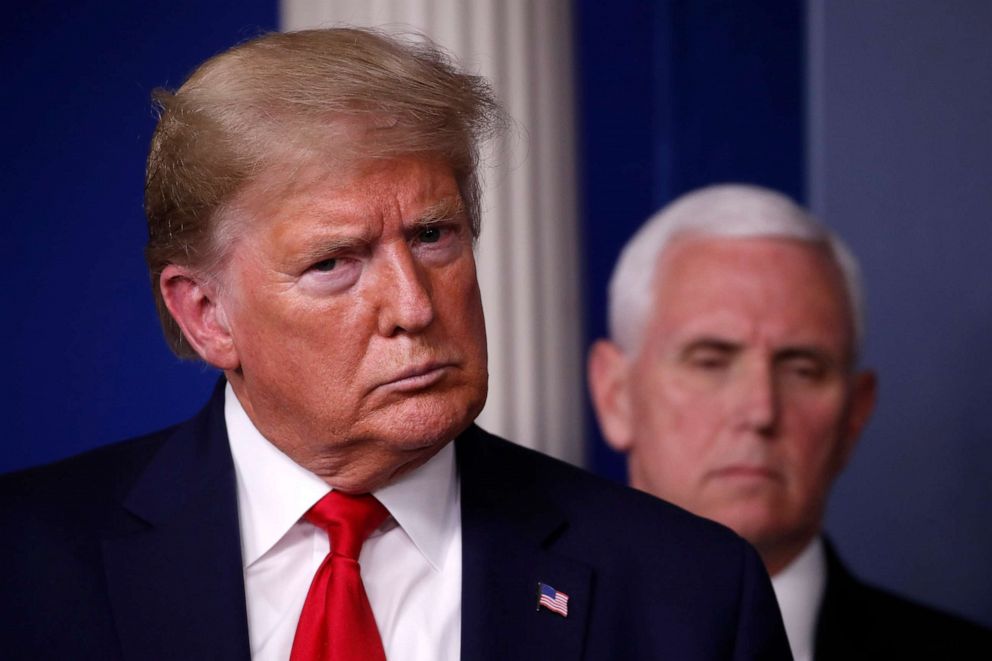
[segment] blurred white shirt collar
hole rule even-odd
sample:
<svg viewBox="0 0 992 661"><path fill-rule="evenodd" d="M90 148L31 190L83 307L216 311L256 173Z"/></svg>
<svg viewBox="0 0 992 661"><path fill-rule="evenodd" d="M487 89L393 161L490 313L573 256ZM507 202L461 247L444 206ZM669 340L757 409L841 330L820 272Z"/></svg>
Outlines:
<svg viewBox="0 0 992 661"><path fill-rule="evenodd" d="M783 618L787 635L795 661L812 661L814 653L817 619L826 584L826 562L822 539L818 536L785 568L771 579L773 587Z"/></svg>

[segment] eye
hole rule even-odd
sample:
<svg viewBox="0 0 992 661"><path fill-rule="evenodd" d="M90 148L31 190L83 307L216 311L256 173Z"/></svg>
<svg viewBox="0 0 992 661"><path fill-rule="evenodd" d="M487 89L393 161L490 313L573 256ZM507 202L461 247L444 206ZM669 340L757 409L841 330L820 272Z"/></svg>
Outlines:
<svg viewBox="0 0 992 661"><path fill-rule="evenodd" d="M828 371L827 366L815 360L800 358L787 361L784 366L788 374L805 381L814 382L820 381L824 379Z"/></svg>
<svg viewBox="0 0 992 661"><path fill-rule="evenodd" d="M304 272L299 275L299 282L302 290L312 295L325 296L345 291L355 283L360 276L362 269L362 260L349 255L339 255L334 257L328 257L312 263Z"/></svg>
<svg viewBox="0 0 992 661"><path fill-rule="evenodd" d="M463 235L460 224L455 221L440 221L422 225L416 228L410 239L410 247L419 260L426 264L438 266L446 264L465 255L464 244L460 239Z"/></svg>
<svg viewBox="0 0 992 661"><path fill-rule="evenodd" d="M706 349L694 351L688 357L688 364L694 368L705 371L714 371L724 369L729 365L730 357L726 352Z"/></svg>
<svg viewBox="0 0 992 661"><path fill-rule="evenodd" d="M695 369L701 372L715 374L724 371L728 366L727 360L713 359L705 359L703 360L695 360L691 362L691 366Z"/></svg>
<svg viewBox="0 0 992 661"><path fill-rule="evenodd" d="M418 238L421 243L435 243L441 240L442 234L442 229L437 227L427 227L420 231Z"/></svg>
<svg viewBox="0 0 992 661"><path fill-rule="evenodd" d="M316 263L310 268L313 270L323 272L328 272L333 270L336 268L338 261L336 258L329 258Z"/></svg>

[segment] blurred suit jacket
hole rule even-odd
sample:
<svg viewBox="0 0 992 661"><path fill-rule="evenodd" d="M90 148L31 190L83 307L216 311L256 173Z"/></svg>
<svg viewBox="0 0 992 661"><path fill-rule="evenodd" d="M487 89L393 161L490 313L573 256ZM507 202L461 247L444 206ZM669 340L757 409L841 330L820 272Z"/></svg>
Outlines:
<svg viewBox="0 0 992 661"><path fill-rule="evenodd" d="M770 582L754 550L729 531L641 493L599 479L573 467L501 440L473 426L455 441L461 488L463 549L462 659L787 659L790 655ZM234 468L225 431L222 384L204 411L182 425L54 464L0 477L0 656L6 659L249 659L249 648ZM537 606L538 581L570 595L567 618Z"/></svg>
<svg viewBox="0 0 992 661"><path fill-rule="evenodd" d="M992 659L992 632L968 621L913 602L868 585L855 578L844 566L829 541L824 540L827 559L827 583L818 618L815 648L815 661L826 661L864 658L879 659L968 659L977 658Z"/></svg>

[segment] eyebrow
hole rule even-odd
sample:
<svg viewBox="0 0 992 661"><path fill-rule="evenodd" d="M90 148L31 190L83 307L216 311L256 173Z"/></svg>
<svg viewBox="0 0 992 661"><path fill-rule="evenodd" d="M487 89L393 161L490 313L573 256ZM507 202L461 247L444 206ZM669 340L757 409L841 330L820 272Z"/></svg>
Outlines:
<svg viewBox="0 0 992 661"><path fill-rule="evenodd" d="M342 252L347 252L363 246L367 246L370 242L370 237L360 235L358 236L332 236L319 239L307 247L299 253L299 258L304 261L314 261L322 259L326 259L329 255Z"/></svg>
<svg viewBox="0 0 992 661"><path fill-rule="evenodd" d="M718 351L726 353L732 353L740 351L743 347L742 343L715 337L701 337L693 340L683 347L679 354L686 356L696 351L703 350L709 350Z"/></svg>
<svg viewBox="0 0 992 661"><path fill-rule="evenodd" d="M799 345L786 347L776 350L774 356L775 360L806 359L810 359L818 361L830 366L841 363L843 361L838 361L828 352L818 347L814 346Z"/></svg>
<svg viewBox="0 0 992 661"><path fill-rule="evenodd" d="M300 259L304 261L314 261L327 258L327 256L342 252L347 252L372 244L372 237L365 233L353 236L331 236L318 240L299 254ZM465 214L465 208L460 197L445 198L431 205L419 214L413 222L413 229L417 230L435 224L446 222Z"/></svg>
<svg viewBox="0 0 992 661"><path fill-rule="evenodd" d="M827 351L814 345L796 345L777 348L773 353L773 360L778 361L802 358L817 360L829 365L835 365L844 363L835 358ZM743 343L716 337L702 337L693 340L683 347L680 352L681 356L686 357L696 351L703 350L717 351L723 353L738 353L746 347Z"/></svg>
<svg viewBox="0 0 992 661"><path fill-rule="evenodd" d="M464 205L460 197L442 199L425 209L413 222L414 226L420 228L430 225L449 221L465 214L466 213Z"/></svg>

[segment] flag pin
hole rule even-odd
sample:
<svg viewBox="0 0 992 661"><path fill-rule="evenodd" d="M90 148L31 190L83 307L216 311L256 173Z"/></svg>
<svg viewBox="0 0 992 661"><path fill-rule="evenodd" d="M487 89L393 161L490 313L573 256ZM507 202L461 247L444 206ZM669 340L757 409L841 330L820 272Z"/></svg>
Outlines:
<svg viewBox="0 0 992 661"><path fill-rule="evenodd" d="M563 592L559 591L547 584L540 582L537 585L537 594L538 598L536 611L543 607L564 617L568 616L568 606L569 596Z"/></svg>

